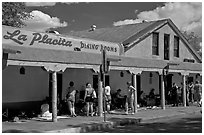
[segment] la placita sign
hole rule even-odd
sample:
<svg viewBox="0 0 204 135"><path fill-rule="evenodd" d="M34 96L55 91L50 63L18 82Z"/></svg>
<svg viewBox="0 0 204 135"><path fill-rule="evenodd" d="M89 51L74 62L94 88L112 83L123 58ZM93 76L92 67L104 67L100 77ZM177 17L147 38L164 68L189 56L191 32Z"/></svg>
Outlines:
<svg viewBox="0 0 204 135"><path fill-rule="evenodd" d="M17 28L10 27L6 26L3 26L2 36L2 43L5 44L22 46L31 47L43 48L52 49L58 49L62 50L73 51L77 48L84 52L96 53L100 53L104 49L106 50L107 54L112 55L120 55L123 53L123 49L121 45L114 43L93 40L89 39L74 37L65 36L48 33L42 33L29 31Z"/></svg>

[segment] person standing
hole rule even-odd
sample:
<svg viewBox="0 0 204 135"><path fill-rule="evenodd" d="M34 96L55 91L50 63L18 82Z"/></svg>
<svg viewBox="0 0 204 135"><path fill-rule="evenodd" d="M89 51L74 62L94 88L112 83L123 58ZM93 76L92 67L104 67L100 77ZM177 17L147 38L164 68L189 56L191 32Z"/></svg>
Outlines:
<svg viewBox="0 0 204 135"><path fill-rule="evenodd" d="M105 94L106 108L108 113L110 113L111 97L111 91L110 93L111 89L110 86L106 86L105 89Z"/></svg>
<svg viewBox="0 0 204 135"><path fill-rule="evenodd" d="M189 90L188 85L182 87L186 87L186 105L189 106ZM186 83L187 85L187 82Z"/></svg>
<svg viewBox="0 0 204 135"><path fill-rule="evenodd" d="M172 91L172 96L173 102L173 106L178 106L178 99L179 101L178 97L179 99L178 94L178 87L175 82L174 84L173 82Z"/></svg>
<svg viewBox="0 0 204 135"><path fill-rule="evenodd" d="M128 114L128 104L130 104L131 109L132 113L130 114L134 114L134 104L133 106L134 98L134 93L136 90L131 84L131 82L127 82L128 87L127 90L127 95L125 107L126 109L125 108L125 113Z"/></svg>
<svg viewBox="0 0 204 135"><path fill-rule="evenodd" d="M194 88L195 92L194 91L195 101L196 101L198 106L201 106L202 90L202 85L198 82L200 81L196 81L195 86L194 84Z"/></svg>
<svg viewBox="0 0 204 135"><path fill-rule="evenodd" d="M93 106L94 98L96 98L96 93L94 89L92 87L90 83L87 83L86 86L84 100L86 102L86 106L87 116L89 116L89 110L90 108L91 116L93 116Z"/></svg>
<svg viewBox="0 0 204 135"><path fill-rule="evenodd" d="M71 117L76 117L75 110L75 102L76 90L74 86L74 82L71 81L69 84L69 87L67 89L67 101L69 110L71 114Z"/></svg>
<svg viewBox="0 0 204 135"><path fill-rule="evenodd" d="M190 82L189 87L189 102L193 103L194 101L194 86L193 82Z"/></svg>

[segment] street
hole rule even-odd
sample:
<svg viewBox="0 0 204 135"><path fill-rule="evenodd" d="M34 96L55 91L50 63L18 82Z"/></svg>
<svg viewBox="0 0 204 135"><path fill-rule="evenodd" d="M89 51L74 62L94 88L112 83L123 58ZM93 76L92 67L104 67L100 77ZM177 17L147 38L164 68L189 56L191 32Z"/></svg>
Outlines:
<svg viewBox="0 0 204 135"><path fill-rule="evenodd" d="M161 119L144 121L142 122L138 125L130 125L118 126L112 129L108 129L103 131L93 131L96 133L202 133L202 114L200 113L196 113L194 114L189 114L177 116L169 118L165 118Z"/></svg>

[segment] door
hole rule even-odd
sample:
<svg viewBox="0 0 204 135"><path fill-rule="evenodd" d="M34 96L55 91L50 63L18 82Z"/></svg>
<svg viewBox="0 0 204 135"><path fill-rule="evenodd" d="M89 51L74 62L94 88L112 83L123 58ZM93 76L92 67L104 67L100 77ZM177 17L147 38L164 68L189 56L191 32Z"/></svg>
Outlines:
<svg viewBox="0 0 204 135"><path fill-rule="evenodd" d="M95 90L98 89L98 75L93 75L93 87Z"/></svg>
<svg viewBox="0 0 204 135"><path fill-rule="evenodd" d="M171 103L172 101L171 96L170 96L167 94L171 91L172 87L172 77L173 75L172 74L168 74L167 76L166 74L165 88L165 95L167 102L167 103Z"/></svg>
<svg viewBox="0 0 204 135"><path fill-rule="evenodd" d="M136 75L136 79L137 89L136 87L137 93L137 99L139 99L140 94L138 93L141 93L141 75Z"/></svg>
<svg viewBox="0 0 204 135"><path fill-rule="evenodd" d="M164 34L164 60L169 60L169 39L170 35L168 34Z"/></svg>

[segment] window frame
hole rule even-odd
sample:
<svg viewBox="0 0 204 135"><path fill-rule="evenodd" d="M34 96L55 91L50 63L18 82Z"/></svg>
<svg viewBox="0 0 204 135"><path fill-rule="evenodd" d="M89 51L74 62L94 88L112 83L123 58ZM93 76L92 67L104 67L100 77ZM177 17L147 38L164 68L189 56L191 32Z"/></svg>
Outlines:
<svg viewBox="0 0 204 135"><path fill-rule="evenodd" d="M174 36L174 57L178 57L179 59L179 55L181 55L179 53L180 45L179 41L180 43L180 38L178 36Z"/></svg>
<svg viewBox="0 0 204 135"><path fill-rule="evenodd" d="M152 33L152 55L156 55L156 56L159 56L159 33L158 32L154 32ZM155 37L157 38L155 39ZM156 41L155 41L156 40Z"/></svg>
<svg viewBox="0 0 204 135"><path fill-rule="evenodd" d="M170 34L168 34L164 33L164 60L170 60Z"/></svg>

